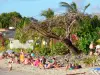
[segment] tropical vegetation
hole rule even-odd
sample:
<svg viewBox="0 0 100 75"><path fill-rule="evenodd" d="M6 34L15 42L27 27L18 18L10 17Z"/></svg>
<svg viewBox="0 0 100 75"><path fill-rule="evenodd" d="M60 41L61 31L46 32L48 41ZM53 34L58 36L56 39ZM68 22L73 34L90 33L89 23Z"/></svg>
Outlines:
<svg viewBox="0 0 100 75"><path fill-rule="evenodd" d="M53 10L49 8L50 9L42 11L41 16L44 16L46 19L42 21L39 21L31 17L22 17L19 13L15 12L5 13L0 14L0 28L8 28L10 26L16 27L16 34L15 39L17 39L24 43L27 41L25 40L32 39L36 41L32 44L35 47L36 51L37 51L43 55L47 55L56 54L56 55L65 54L69 52L71 52L75 54L78 54L82 52L84 53L88 53L89 51L89 45L91 41L97 42L95 41L100 38L100 20L97 15L93 16L89 14L85 13L86 9L90 6L90 4L86 5L83 10L84 11L79 11L77 6L75 2L73 2L70 4L66 2L61 2L60 4L61 6L66 8L66 12L65 13L57 16ZM47 45L44 45L44 47L42 43L44 39L45 40L47 41ZM55 40L58 42L54 43L54 41Z"/></svg>

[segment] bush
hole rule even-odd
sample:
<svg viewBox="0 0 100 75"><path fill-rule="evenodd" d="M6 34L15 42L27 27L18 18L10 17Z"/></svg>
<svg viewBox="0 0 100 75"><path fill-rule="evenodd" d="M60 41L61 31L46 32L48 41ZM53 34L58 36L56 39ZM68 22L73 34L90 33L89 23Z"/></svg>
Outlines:
<svg viewBox="0 0 100 75"><path fill-rule="evenodd" d="M89 58L86 58L82 61L87 65L89 65L93 63L93 61L91 57L87 57Z"/></svg>
<svg viewBox="0 0 100 75"><path fill-rule="evenodd" d="M40 51L40 55L46 56L44 55L50 55L51 51L52 50L48 47L43 47L45 48L41 48Z"/></svg>
<svg viewBox="0 0 100 75"><path fill-rule="evenodd" d="M92 57L85 58L83 61L86 65L94 65L97 61L97 56L90 56Z"/></svg>
<svg viewBox="0 0 100 75"><path fill-rule="evenodd" d="M15 49L10 49L12 50L16 53L20 53L21 49L19 48Z"/></svg>
<svg viewBox="0 0 100 75"><path fill-rule="evenodd" d="M76 46L85 53L87 54L88 53L90 49L89 50L89 46L92 40L95 44L96 39L100 37L97 35L97 32L89 32L91 33L86 33L79 35L79 39Z"/></svg>
<svg viewBox="0 0 100 75"><path fill-rule="evenodd" d="M54 49L52 51L53 54L60 55L67 54L69 52L68 48L63 44L65 43L59 42L54 45Z"/></svg>
<svg viewBox="0 0 100 75"><path fill-rule="evenodd" d="M29 49L25 49L26 54L27 53L31 53L32 49L28 48Z"/></svg>
<svg viewBox="0 0 100 75"><path fill-rule="evenodd" d="M10 45L9 47L10 41L9 39L3 39L5 40L4 45L6 49L9 49Z"/></svg>
<svg viewBox="0 0 100 75"><path fill-rule="evenodd" d="M0 52L5 51L5 47L3 46L0 47Z"/></svg>

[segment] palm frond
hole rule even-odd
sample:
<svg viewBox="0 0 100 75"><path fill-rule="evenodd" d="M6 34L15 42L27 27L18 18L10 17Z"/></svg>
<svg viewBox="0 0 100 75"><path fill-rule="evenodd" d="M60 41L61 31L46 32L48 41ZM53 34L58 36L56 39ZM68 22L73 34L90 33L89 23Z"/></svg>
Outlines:
<svg viewBox="0 0 100 75"><path fill-rule="evenodd" d="M67 9L72 10L73 10L73 9L70 4L69 4L65 2L60 2L60 5L67 8Z"/></svg>
<svg viewBox="0 0 100 75"><path fill-rule="evenodd" d="M47 15L47 11L43 10L45 11L42 11L41 16L46 16Z"/></svg>
<svg viewBox="0 0 100 75"><path fill-rule="evenodd" d="M82 12L86 12L85 11L90 5L90 3L88 4L84 7L84 11Z"/></svg>
<svg viewBox="0 0 100 75"><path fill-rule="evenodd" d="M41 16L43 16L47 18L50 18L54 16L54 11L53 10L49 8L50 9L42 11Z"/></svg>
<svg viewBox="0 0 100 75"><path fill-rule="evenodd" d="M72 2L71 7L72 7L74 12L77 12L77 6L75 2Z"/></svg>

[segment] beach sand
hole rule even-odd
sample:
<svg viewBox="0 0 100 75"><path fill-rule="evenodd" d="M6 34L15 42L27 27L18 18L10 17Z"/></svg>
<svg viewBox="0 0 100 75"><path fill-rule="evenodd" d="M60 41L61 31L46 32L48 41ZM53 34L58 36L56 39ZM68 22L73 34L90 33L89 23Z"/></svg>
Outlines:
<svg viewBox="0 0 100 75"><path fill-rule="evenodd" d="M66 72L65 68L53 69L42 69L35 67L34 67L30 65L15 64L11 65L13 66L13 70L12 71L8 71L8 67L7 60L5 59L1 60L0 61L0 75L63 75L75 73L82 73L86 72L86 74L77 74L80 75L96 75L92 73L91 72L91 68L87 68L72 70L67 70Z"/></svg>

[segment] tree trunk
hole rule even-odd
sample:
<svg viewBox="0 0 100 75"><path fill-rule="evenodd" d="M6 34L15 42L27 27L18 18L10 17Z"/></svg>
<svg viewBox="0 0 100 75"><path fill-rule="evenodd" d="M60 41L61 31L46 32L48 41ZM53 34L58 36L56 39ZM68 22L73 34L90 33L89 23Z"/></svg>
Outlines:
<svg viewBox="0 0 100 75"><path fill-rule="evenodd" d="M74 46L70 40L71 39L66 38L62 40L68 47L70 51L71 50L74 54L80 54L81 52L78 48Z"/></svg>

